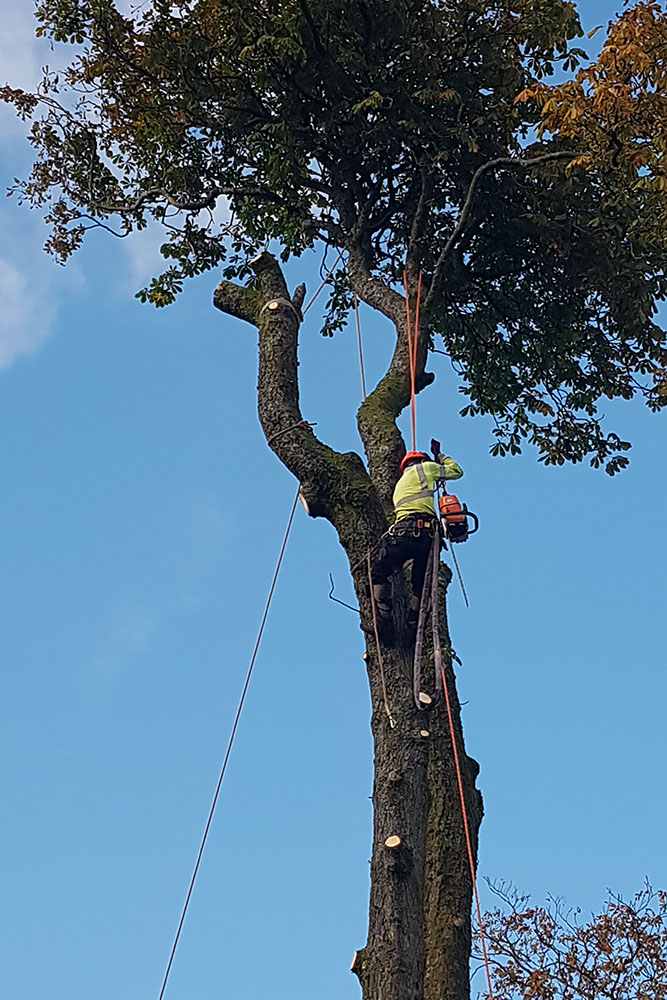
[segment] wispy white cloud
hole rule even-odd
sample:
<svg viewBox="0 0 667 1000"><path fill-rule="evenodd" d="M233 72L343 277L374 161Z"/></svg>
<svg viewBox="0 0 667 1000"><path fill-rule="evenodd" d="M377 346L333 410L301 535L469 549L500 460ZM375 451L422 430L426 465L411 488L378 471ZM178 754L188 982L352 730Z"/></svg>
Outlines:
<svg viewBox="0 0 667 1000"><path fill-rule="evenodd" d="M53 69L63 66L71 52L65 51L65 47L53 51L46 40L35 37L36 21L34 15L33 3L28 0L17 0L2 5L2 27L0 31L0 83L28 90L34 90L40 80L42 67L46 65ZM17 118L13 109L8 105L0 104L0 144L22 138L26 131L26 125Z"/></svg>
<svg viewBox="0 0 667 1000"><path fill-rule="evenodd" d="M75 266L59 272L41 250L45 235L38 216L18 207L15 201L3 199L0 203L0 369L6 369L19 359L35 352L54 330L62 285L81 287L81 271ZM63 46L53 51L47 41L35 37L36 22L32 0L18 0L3 6L0 40L0 83L31 90L35 89L40 79L42 67L46 65L54 69L63 65L72 54L71 48ZM29 169L30 151L25 136L27 125L19 120L10 105L0 104L0 165L0 186L5 187L14 175L25 176Z"/></svg>
<svg viewBox="0 0 667 1000"><path fill-rule="evenodd" d="M15 227L10 212L11 237L7 233L4 207L0 202L0 259L3 263L2 283L12 294L12 318L0 316L0 366L7 366L14 358L33 350L49 335L56 309L48 304L47 287L52 285L52 276L40 282L34 272L34 260L38 239L32 226L24 232ZM34 37L36 24L32 0L17 0L3 11L3 22L0 34L0 84L7 82L13 86L34 89L39 81L42 66L46 64L55 69L64 66L73 54L72 46L60 45L53 52L47 41ZM124 252L119 255L117 291L123 298L135 293L168 266L159 249L168 240L168 232L155 222L145 230L134 233L121 244ZM11 107L0 103L0 162L13 165L7 169L25 176L29 152L25 137L26 126L17 119ZM130 14L148 5L138 0L116 0L116 5L123 14ZM229 203L221 198L216 210L216 223L223 224L229 220ZM15 240L18 247L18 263L13 252ZM0 184L12 176L0 174ZM29 283L31 295L26 299L24 293ZM21 256L21 247L27 251Z"/></svg>
<svg viewBox="0 0 667 1000"><path fill-rule="evenodd" d="M168 233L160 224L156 223L143 230L136 232L123 241L128 263L127 278L129 285L129 290L133 293L146 285L151 278L160 273L168 266L167 262L160 252L160 247L168 240ZM126 294L126 287L121 290Z"/></svg>
<svg viewBox="0 0 667 1000"><path fill-rule="evenodd" d="M59 303L66 297L76 295L85 285L85 278L77 260L65 268L59 268L42 250L46 233L41 220L37 214L19 206L9 198L0 204L0 369L6 369L16 361L33 354L56 329Z"/></svg>
<svg viewBox="0 0 667 1000"><path fill-rule="evenodd" d="M36 24L31 3L21 0L17 3L6 5L3 10L2 29L0 36L0 73L5 81L15 86L32 87L37 80L40 67L43 44L34 35Z"/></svg>
<svg viewBox="0 0 667 1000"><path fill-rule="evenodd" d="M56 311L55 306L43 282L33 279L26 271L22 271L6 258L0 257L0 368L6 368L18 358L33 353L44 341L52 331Z"/></svg>
<svg viewBox="0 0 667 1000"><path fill-rule="evenodd" d="M136 232L123 241L128 263L127 278L131 291L135 292L148 283L151 278L161 273L171 263L160 254L160 247L169 241L169 231L157 222L153 222L144 230ZM231 218L231 210L229 200L223 197L219 199L214 212L215 226L220 227L227 225ZM202 226L208 225L211 217L209 211L202 211L195 221ZM127 285L123 290L124 295L127 290Z"/></svg>
<svg viewBox="0 0 667 1000"><path fill-rule="evenodd" d="M198 613L211 599L216 590L213 583L220 567L226 532L226 519L218 498L207 495L194 496L173 510L173 524L166 529L172 532L173 546L160 569L160 584L139 586L135 580L110 597L108 606L102 609L94 630L92 646L81 658L80 684L83 689L104 698L132 671L151 668L155 653L176 620Z"/></svg>

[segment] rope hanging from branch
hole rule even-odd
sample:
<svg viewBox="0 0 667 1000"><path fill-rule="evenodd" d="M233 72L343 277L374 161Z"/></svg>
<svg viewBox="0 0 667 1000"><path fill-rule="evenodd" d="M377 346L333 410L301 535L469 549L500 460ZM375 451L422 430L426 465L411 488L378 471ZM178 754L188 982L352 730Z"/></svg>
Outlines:
<svg viewBox="0 0 667 1000"><path fill-rule="evenodd" d="M410 382L411 431L412 439L412 450L417 451L416 381L418 348L420 332L421 312L421 302L423 283L423 273L419 272L414 317L411 312L409 282L407 271L403 271L403 278L405 293L406 319L406 328Z"/></svg>
<svg viewBox="0 0 667 1000"><path fill-rule="evenodd" d="M476 866L466 800L459 749L452 705L452 699L444 665L439 634L439 582L440 548L436 537L433 543L431 557L431 607L434 656L437 682L443 693L453 759L463 827L466 851L473 893L476 917L478 924L489 999L494 1000L494 996L486 931L481 909Z"/></svg>
<svg viewBox="0 0 667 1000"><path fill-rule="evenodd" d="M487 984L488 1000L494 1000L494 996L486 931L482 913L471 833L466 803L463 778L450 692L444 665L439 632L439 579L440 547L437 534L433 542L424 589L431 587L430 600L424 595L421 602L417 636L419 648L422 644L426 613L430 602L436 680L436 685L441 687L443 693L450 738L468 862ZM412 450L417 451L416 394L416 381L423 275L419 273L413 322L410 306L408 271L404 271L407 340L410 381ZM370 549L367 558L367 566L374 620L375 636L380 658L382 687L386 712L393 723L388 703L377 630L376 611L372 588ZM358 302L355 295L354 305L362 385L366 399L363 347ZM421 677L415 668L413 682L416 705L420 710L424 707L420 702ZM461 581L467 605L467 595Z"/></svg>

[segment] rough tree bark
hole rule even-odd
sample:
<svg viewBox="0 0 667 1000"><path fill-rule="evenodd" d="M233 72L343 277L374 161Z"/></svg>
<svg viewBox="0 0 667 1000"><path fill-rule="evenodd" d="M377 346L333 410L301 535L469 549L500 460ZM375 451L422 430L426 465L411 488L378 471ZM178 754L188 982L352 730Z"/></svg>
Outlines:
<svg viewBox="0 0 667 1000"><path fill-rule="evenodd" d="M246 288L224 280L215 291L215 307L256 327L259 340L258 408L261 423L270 447L301 484L311 517L325 517L333 524L349 560L367 642L366 659L372 702L375 775L373 792L374 820L368 941L354 956L353 971L359 978L364 1000L468 1000L472 892L450 740L444 709L438 704L421 713L414 705L411 690L413 645L406 633L404 580L395 577L397 643L383 650L385 676L395 727L391 726L384 707L372 622L366 555L387 528L393 488L405 446L395 421L409 401L407 340L403 297L370 275L360 254L350 247L349 272L356 295L390 319L396 330L396 346L389 370L358 411L358 426L368 461L368 470L357 453L338 453L320 441L305 421L299 406L298 341L304 290L302 285L291 296L277 260L265 253L254 264L254 278ZM464 772L465 791L476 852L483 801L474 784L479 768L464 752L459 705L450 653L446 666ZM418 387L422 388L434 379L426 373L427 337L421 330L418 363ZM441 621L443 649L451 650L446 618ZM450 579L445 567L440 568L443 593ZM386 846L389 837L401 838L397 847Z"/></svg>

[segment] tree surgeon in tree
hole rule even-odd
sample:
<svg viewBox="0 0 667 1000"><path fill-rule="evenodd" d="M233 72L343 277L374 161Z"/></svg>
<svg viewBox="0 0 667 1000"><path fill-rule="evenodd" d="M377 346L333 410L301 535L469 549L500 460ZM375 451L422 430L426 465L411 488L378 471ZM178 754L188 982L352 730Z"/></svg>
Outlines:
<svg viewBox="0 0 667 1000"><path fill-rule="evenodd" d="M571 0L257 0L150 0L131 15L118 12L113 0L38 0L38 33L78 48L66 73L46 73L37 94L5 87L0 93L30 125L35 162L31 176L13 190L44 212L51 229L46 249L64 262L94 228L124 239L151 224L164 226L167 269L138 294L159 307L174 301L186 279L222 267L215 308L253 328L259 341L258 414L270 447L299 481L312 517L330 520L345 550L364 620L371 614L366 555L386 532L405 445L396 421L410 400L410 358L402 275L412 298L422 272L425 295L417 335L415 386L419 393L434 382L428 355L437 343L452 363L441 390L467 396L462 414L492 418L495 455L516 454L529 443L550 466L587 459L613 474L627 463L628 442L603 427L598 400L643 396L654 409L665 404L666 334L655 321L656 303L667 294L667 233L651 224L666 191L643 181L644 169L630 157L607 157L602 132L588 150L589 132L554 127L534 139L546 104L539 89L556 68L575 71L586 54L571 43L583 33ZM471 884L448 726L439 710L420 716L409 694L413 638L403 613L410 586L396 575L397 641L382 652L395 727L384 712L378 650L367 644L374 750L374 820L368 940L353 962L365 1000L466 1000L469 994ZM334 451L305 424L299 401L298 345L305 288L289 289L282 264L318 247L331 257L330 297L322 329L327 337L344 329L354 297L386 318L394 352L386 372L358 410L357 424L364 454ZM475 853L482 812L475 762L465 754L451 659L445 669L464 776L464 798ZM451 649L445 619L440 624L442 649ZM641 80L627 98L641 104Z"/></svg>
<svg viewBox="0 0 667 1000"><path fill-rule="evenodd" d="M407 624L412 629L416 626L428 558L434 538L439 537L439 519L435 511L434 497L439 483L460 478L463 474L461 467L451 458L439 453L436 463L424 452L408 451L400 463L400 476L393 494L395 521L383 538L372 568L373 591L382 634L386 642L391 643L394 635L392 615L392 595L390 579L407 562L411 562L411 596Z"/></svg>

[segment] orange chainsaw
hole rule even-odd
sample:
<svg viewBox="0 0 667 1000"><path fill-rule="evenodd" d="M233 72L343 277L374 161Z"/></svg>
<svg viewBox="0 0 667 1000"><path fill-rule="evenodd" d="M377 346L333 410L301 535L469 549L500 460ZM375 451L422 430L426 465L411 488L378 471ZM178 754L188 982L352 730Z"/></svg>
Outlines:
<svg viewBox="0 0 667 1000"><path fill-rule="evenodd" d="M479 530L479 520L476 514L468 510L467 505L461 502L457 496L446 492L445 484L441 483L439 505L441 522L447 539L453 543L459 543L467 541L470 536ZM432 453L436 462L441 452L441 443L433 438L431 444Z"/></svg>

